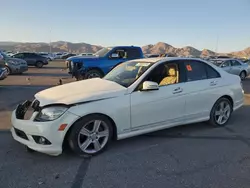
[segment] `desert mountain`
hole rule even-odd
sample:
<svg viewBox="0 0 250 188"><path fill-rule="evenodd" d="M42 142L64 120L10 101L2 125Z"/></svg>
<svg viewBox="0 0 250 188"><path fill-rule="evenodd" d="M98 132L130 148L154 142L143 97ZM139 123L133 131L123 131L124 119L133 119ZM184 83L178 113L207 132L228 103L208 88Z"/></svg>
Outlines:
<svg viewBox="0 0 250 188"><path fill-rule="evenodd" d="M50 47L52 52L70 52L75 53L88 52L95 52L101 49L102 48L101 46L93 45L85 43L74 43L62 41L57 41L59 42L52 42L51 44L51 48L50 45L47 43L25 43L5 42L0 42L0 49L10 51L23 51L42 52L46 52L50 51Z"/></svg>
<svg viewBox="0 0 250 188"><path fill-rule="evenodd" d="M147 54L155 54L168 53L173 54L179 56L195 56L206 55L204 56L211 55L215 55L216 53L212 51L208 50L206 50L200 51L190 46L188 46L181 48L176 48L166 43L160 42L154 45L150 44L142 47L144 53Z"/></svg>
<svg viewBox="0 0 250 188"><path fill-rule="evenodd" d="M51 46L47 43L40 42L34 43L30 43L12 42L6 41L4 42L0 42L0 50L15 51L23 51L42 52L46 52L50 51L50 47L52 52L63 52L82 53L86 52L93 53L101 49L103 47L98 45L93 45L86 43L74 43L63 41L51 42ZM188 46L181 48L177 48L173 46L163 42L159 42L155 44L150 44L142 47L144 53L147 54L154 54L169 53L180 56L212 56L216 55L216 52L210 51L212 50L205 49L201 51L197 49L190 46ZM230 53L231 54L235 56L244 57L250 57L250 47L244 50Z"/></svg>
<svg viewBox="0 0 250 188"><path fill-rule="evenodd" d="M232 52L233 55L243 57L250 57L250 47L247 48L241 51L236 52Z"/></svg>
<svg viewBox="0 0 250 188"><path fill-rule="evenodd" d="M210 51L212 50L204 49L201 51L201 56L213 56L217 55L216 52Z"/></svg>

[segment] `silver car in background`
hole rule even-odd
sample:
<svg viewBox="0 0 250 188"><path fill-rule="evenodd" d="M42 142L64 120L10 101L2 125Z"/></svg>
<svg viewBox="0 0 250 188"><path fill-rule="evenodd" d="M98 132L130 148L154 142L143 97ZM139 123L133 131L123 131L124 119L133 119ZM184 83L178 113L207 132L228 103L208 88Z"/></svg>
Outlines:
<svg viewBox="0 0 250 188"><path fill-rule="evenodd" d="M250 65L248 63L244 63L241 61L237 59L226 59L222 58L220 59L216 59L210 60L212 63L220 67L226 71L226 72L240 76L241 79L243 80L250 75Z"/></svg>
<svg viewBox="0 0 250 188"><path fill-rule="evenodd" d="M55 57L53 54L44 52L40 52L36 53L42 56L45 57L46 57L48 61L52 61L56 58Z"/></svg>

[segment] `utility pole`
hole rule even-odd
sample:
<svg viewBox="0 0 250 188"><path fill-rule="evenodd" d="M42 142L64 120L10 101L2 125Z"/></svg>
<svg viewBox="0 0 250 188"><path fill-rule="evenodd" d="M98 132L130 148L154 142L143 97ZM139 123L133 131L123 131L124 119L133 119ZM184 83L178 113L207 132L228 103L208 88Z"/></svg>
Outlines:
<svg viewBox="0 0 250 188"><path fill-rule="evenodd" d="M219 37L217 33L216 43L216 47L215 52L218 53L218 47Z"/></svg>
<svg viewBox="0 0 250 188"><path fill-rule="evenodd" d="M51 52L51 30L50 28L49 41L50 39L49 43L50 49L50 54Z"/></svg>

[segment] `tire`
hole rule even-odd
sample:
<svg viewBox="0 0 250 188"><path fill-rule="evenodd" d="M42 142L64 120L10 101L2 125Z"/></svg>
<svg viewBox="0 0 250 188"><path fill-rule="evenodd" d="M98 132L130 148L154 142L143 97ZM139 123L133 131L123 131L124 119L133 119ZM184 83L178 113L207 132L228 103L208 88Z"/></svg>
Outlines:
<svg viewBox="0 0 250 188"><path fill-rule="evenodd" d="M7 75L10 75L12 73L11 69L7 66L5 66L5 67L7 71Z"/></svg>
<svg viewBox="0 0 250 188"><path fill-rule="evenodd" d="M27 146L25 146L27 152L32 153L36 152L35 151L35 150L32 149Z"/></svg>
<svg viewBox="0 0 250 188"><path fill-rule="evenodd" d="M69 68L69 62L66 62L66 68Z"/></svg>
<svg viewBox="0 0 250 188"><path fill-rule="evenodd" d="M241 80L244 80L246 77L246 72L244 71L242 71L239 76L240 76Z"/></svg>
<svg viewBox="0 0 250 188"><path fill-rule="evenodd" d="M96 78L102 78L103 77L103 73L100 71L96 69L91 69L93 70L89 70L85 75L86 80L87 79Z"/></svg>
<svg viewBox="0 0 250 188"><path fill-rule="evenodd" d="M111 141L113 133L113 129L111 121L106 117L101 115L90 115L83 118L79 121L74 124L68 136L68 143L70 147L77 155L85 157L90 157L99 154L105 150ZM81 144L84 148L82 150L80 147ZM94 127L100 127L96 129ZM82 132L83 134L79 133Z"/></svg>
<svg viewBox="0 0 250 188"><path fill-rule="evenodd" d="M43 66L43 62L39 61L37 62L36 63L36 67L38 68L42 68Z"/></svg>
<svg viewBox="0 0 250 188"><path fill-rule="evenodd" d="M212 109L210 113L210 118L209 123L214 126L218 127L221 126L225 126L228 122L230 118L233 111L233 107L231 102L226 98L223 97L218 100L217 100ZM219 119L221 116L221 121L219 121ZM222 107L223 105L223 109Z"/></svg>

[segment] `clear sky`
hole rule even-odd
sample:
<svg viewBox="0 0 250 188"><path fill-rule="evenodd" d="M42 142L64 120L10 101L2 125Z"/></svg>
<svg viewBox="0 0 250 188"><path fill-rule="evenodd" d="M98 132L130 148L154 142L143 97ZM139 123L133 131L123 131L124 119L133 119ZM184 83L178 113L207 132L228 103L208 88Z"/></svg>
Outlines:
<svg viewBox="0 0 250 188"><path fill-rule="evenodd" d="M250 46L250 0L144 0L59 0L1 0L1 18L0 41L37 42L43 42L56 41L60 40L74 42L83 42L105 46L116 45L141 45L152 44L162 41L177 47L191 46L201 49L205 48L215 50L218 37L218 52L228 52L240 50Z"/></svg>

